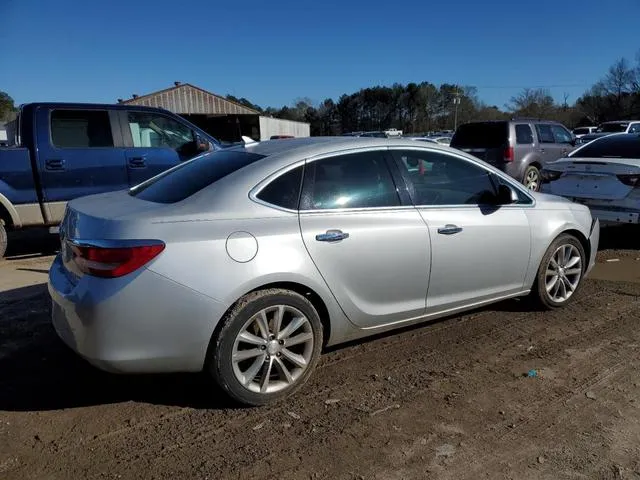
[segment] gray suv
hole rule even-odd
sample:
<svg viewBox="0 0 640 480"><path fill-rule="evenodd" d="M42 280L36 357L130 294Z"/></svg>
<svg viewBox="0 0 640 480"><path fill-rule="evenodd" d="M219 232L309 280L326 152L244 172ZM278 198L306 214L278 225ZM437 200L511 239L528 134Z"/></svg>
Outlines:
<svg viewBox="0 0 640 480"><path fill-rule="evenodd" d="M469 153L498 168L524 184L528 189L539 191L541 184L540 170L547 163L565 156L574 149L576 141L574 135L563 125L557 122L538 120L522 119L520 120L473 122L461 125L456 131L451 141L450 146Z"/></svg>

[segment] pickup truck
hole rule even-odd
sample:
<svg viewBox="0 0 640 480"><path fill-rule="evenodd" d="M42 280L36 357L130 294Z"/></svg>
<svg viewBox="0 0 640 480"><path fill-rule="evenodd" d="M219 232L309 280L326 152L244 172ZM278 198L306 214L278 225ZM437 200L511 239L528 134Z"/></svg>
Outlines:
<svg viewBox="0 0 640 480"><path fill-rule="evenodd" d="M177 115L163 109L129 105L52 103L33 103L22 106L16 119L15 138L9 140L9 147L0 148L0 259L5 255L8 241L7 231L33 227L56 227L62 220L67 202L77 197L128 188L203 152L224 148L221 143L196 126Z"/></svg>

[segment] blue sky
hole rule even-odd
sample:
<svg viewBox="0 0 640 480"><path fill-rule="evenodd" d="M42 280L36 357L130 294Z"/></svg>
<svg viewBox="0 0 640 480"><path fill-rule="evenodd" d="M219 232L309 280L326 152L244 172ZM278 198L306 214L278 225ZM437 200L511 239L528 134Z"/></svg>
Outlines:
<svg viewBox="0 0 640 480"><path fill-rule="evenodd" d="M501 107L524 87L548 86L559 101L565 91L572 103L621 56L633 60L639 48L640 0L616 0L614 9L597 0L538 0L534 2L461 0L441 2L360 0L289 1L285 0L228 2L205 0L176 1L94 0L0 0L0 89L9 93L17 102L50 101L110 102L136 94L143 95L172 85L173 81L188 82L222 95L243 96L264 107L291 104L296 98L308 97L317 102L369 86L425 81L476 85L481 100Z"/></svg>

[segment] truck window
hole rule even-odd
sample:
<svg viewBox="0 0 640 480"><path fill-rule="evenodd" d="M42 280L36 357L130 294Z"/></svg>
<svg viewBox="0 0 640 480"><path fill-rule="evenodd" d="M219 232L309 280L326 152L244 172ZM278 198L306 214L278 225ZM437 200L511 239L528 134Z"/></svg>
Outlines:
<svg viewBox="0 0 640 480"><path fill-rule="evenodd" d="M89 148L112 147L114 146L113 138L108 111L92 110L53 110L51 113L51 140L54 146L60 148Z"/></svg>
<svg viewBox="0 0 640 480"><path fill-rule="evenodd" d="M186 126L171 118L156 114L139 112L128 112L128 122L133 141L133 147L152 148L170 148L178 151L188 144L192 144L195 140L193 131Z"/></svg>

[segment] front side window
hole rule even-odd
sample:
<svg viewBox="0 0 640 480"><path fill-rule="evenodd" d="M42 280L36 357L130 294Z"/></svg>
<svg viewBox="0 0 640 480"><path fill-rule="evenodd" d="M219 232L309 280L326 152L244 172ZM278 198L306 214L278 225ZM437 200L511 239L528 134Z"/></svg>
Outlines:
<svg viewBox="0 0 640 480"><path fill-rule="evenodd" d="M533 137L533 133L529 125L525 124L515 124L516 138L516 144L530 144L534 143Z"/></svg>
<svg viewBox="0 0 640 480"><path fill-rule="evenodd" d="M550 125L541 124L537 124L536 127L540 143L555 143L555 138L552 130Z"/></svg>
<svg viewBox="0 0 640 480"><path fill-rule="evenodd" d="M564 128L558 125L551 125L551 129L556 143L565 143L570 144L573 140L572 135Z"/></svg>
<svg viewBox="0 0 640 480"><path fill-rule="evenodd" d="M193 145L195 140L193 132L191 129L175 120L161 115L141 112L128 112L128 122L133 142L133 147L152 148L170 148L174 150L179 151L188 145Z"/></svg>
<svg viewBox="0 0 640 480"><path fill-rule="evenodd" d="M281 175L260 190L256 197L262 201L272 205L291 210L297 210L299 200L302 181L303 170L303 166L299 166Z"/></svg>
<svg viewBox="0 0 640 480"><path fill-rule="evenodd" d="M383 152L373 151L336 156L311 162L305 167L305 176L300 210L318 210L352 208L394 207L400 205L400 200Z"/></svg>
<svg viewBox="0 0 640 480"><path fill-rule="evenodd" d="M445 205L478 205L491 203L495 198L497 192L490 172L471 162L458 157L431 151L407 150L395 152L402 174L409 188L409 192L414 204L418 206Z"/></svg>
<svg viewBox="0 0 640 480"><path fill-rule="evenodd" d="M60 148L88 148L113 147L114 143L108 111L92 110L55 110L51 112L51 140L54 146Z"/></svg>

